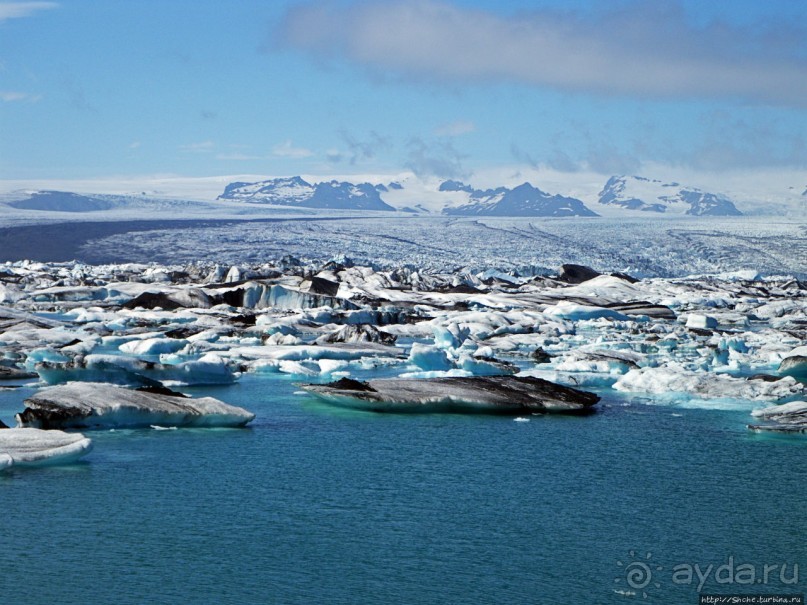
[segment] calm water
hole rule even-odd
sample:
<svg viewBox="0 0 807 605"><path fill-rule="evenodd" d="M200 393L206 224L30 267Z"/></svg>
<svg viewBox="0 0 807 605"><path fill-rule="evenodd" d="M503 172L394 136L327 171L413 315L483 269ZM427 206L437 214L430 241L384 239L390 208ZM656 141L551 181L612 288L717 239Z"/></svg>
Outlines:
<svg viewBox="0 0 807 605"><path fill-rule="evenodd" d="M334 410L298 394L291 380L249 376L233 387L201 390L260 414L249 430L96 431L94 450L81 465L14 471L0 477L0 602L5 604L282 603L697 603L697 575L691 584L673 582L672 567L678 565L751 564L762 576L762 565L788 564L786 581L793 576L793 563L802 567L796 586L782 584L778 572L752 592L803 593L807 584L805 439L757 436L746 432L747 413L641 405L606 399L599 414L582 418L533 417L528 424L498 417L380 415ZM653 579L634 598L614 592L628 589L625 567L634 560L629 551L650 565ZM28 391L0 391L0 418L8 423ZM749 587L718 583L710 576L703 591L715 593L747 592Z"/></svg>

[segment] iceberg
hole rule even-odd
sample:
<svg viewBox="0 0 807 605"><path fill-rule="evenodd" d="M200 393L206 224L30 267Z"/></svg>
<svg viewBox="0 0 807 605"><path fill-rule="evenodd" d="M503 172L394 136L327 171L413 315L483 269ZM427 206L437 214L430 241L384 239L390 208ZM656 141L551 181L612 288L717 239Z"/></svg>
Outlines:
<svg viewBox="0 0 807 605"><path fill-rule="evenodd" d="M444 371L452 369L454 365L448 356L445 350L432 346L419 343L413 343L408 360L412 364L425 371Z"/></svg>
<svg viewBox="0 0 807 605"><path fill-rule="evenodd" d="M188 398L177 393L168 394L166 389L148 387L138 390L131 390L111 384L77 382L43 389L24 401L26 409L16 416L19 427L27 427L49 429L76 428L146 427L153 425L187 427L241 427L253 420L255 415L245 409L227 404L211 397L197 398Z"/></svg>
<svg viewBox="0 0 807 605"><path fill-rule="evenodd" d="M729 375L669 368L648 368L632 369L622 376L612 387L617 391L647 393L663 395L688 395L694 397L708 399L735 399L765 401L778 401L797 396L803 393L803 388L793 377L786 377L773 381L733 377Z"/></svg>
<svg viewBox="0 0 807 605"><path fill-rule="evenodd" d="M602 318L620 321L629 321L631 318L624 314L612 309L596 306L583 305L567 301L561 301L555 305L547 307L544 311L544 315L551 318L556 319L575 321L598 319Z"/></svg>
<svg viewBox="0 0 807 605"><path fill-rule="evenodd" d="M120 351L137 357L146 356L157 356L161 354L166 354L175 353L181 350L186 344L185 340L168 338L147 338L142 340L136 340L127 342L119 346Z"/></svg>
<svg viewBox="0 0 807 605"><path fill-rule="evenodd" d="M713 317L701 314L692 313L687 317L686 326L688 328L703 329L716 329L718 326L718 321Z"/></svg>
<svg viewBox="0 0 807 605"><path fill-rule="evenodd" d="M98 382L110 382L130 386L145 386L168 382L176 384L191 385L229 384L235 382L237 376L219 356L210 353L197 360L183 362L173 365L168 365L117 355L93 354L82 358L77 358L68 363L59 363L43 362L36 364L35 368L42 380L50 385L71 381Z"/></svg>
<svg viewBox="0 0 807 605"><path fill-rule="evenodd" d="M799 380L807 381L807 346L801 346L791 350L782 361L779 367L779 373L783 375L791 376Z"/></svg>
<svg viewBox="0 0 807 605"><path fill-rule="evenodd" d="M752 416L773 423L765 425L749 425L749 428L758 432L768 431L777 432L802 433L807 433L807 401L796 401L788 403L752 411Z"/></svg>
<svg viewBox="0 0 807 605"><path fill-rule="evenodd" d="M344 378L330 384L310 384L302 387L324 401L339 406L362 410L380 412L459 413L521 414L526 413L579 413L588 411L600 400L595 394L556 384L538 378L513 376L490 376L486 377L449 377L422 379L381 379L364 382Z"/></svg>
<svg viewBox="0 0 807 605"><path fill-rule="evenodd" d="M42 430L35 428L10 428L0 430L0 470L14 466L35 466L65 464L72 463L88 453L92 448L92 443L90 439L79 433L68 433L58 430Z"/></svg>

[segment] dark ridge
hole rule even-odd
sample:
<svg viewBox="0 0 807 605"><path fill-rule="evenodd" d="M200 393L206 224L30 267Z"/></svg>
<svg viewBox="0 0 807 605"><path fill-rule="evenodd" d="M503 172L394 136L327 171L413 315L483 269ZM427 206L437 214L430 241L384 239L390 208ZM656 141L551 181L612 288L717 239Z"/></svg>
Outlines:
<svg viewBox="0 0 807 605"><path fill-rule="evenodd" d="M188 396L182 393L173 390L164 386L150 385L148 386L144 386L138 387L134 390L148 393L168 396L173 397L184 398L188 398Z"/></svg>
<svg viewBox="0 0 807 605"><path fill-rule="evenodd" d="M143 292L131 300L123 304L122 307L128 309L134 309L138 307L146 309L153 309L158 307L167 310L175 310L183 306L173 300L164 292Z"/></svg>
<svg viewBox="0 0 807 605"><path fill-rule="evenodd" d="M366 382L364 382L344 377L336 381L322 386L329 388L340 390L358 391L365 392L377 392Z"/></svg>

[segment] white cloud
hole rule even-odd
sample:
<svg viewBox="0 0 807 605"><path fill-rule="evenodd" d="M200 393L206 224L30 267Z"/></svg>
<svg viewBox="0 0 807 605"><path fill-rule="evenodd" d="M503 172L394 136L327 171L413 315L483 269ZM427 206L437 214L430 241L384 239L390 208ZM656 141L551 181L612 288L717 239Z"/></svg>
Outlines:
<svg viewBox="0 0 807 605"><path fill-rule="evenodd" d="M141 146L141 142L139 141L134 141L128 145L128 148L133 150L138 148Z"/></svg>
<svg viewBox="0 0 807 605"><path fill-rule="evenodd" d="M309 157L314 155L312 151L306 148L298 147L294 146L291 140L287 140L275 146L274 145L272 152L275 156L287 158L298 159Z"/></svg>
<svg viewBox="0 0 807 605"><path fill-rule="evenodd" d="M212 152L215 147L215 143L209 140L201 142L183 145L178 146L180 150L187 153L208 153Z"/></svg>
<svg viewBox="0 0 807 605"><path fill-rule="evenodd" d="M800 23L758 24L748 28L717 21L702 25L691 24L679 4L672 2L638 2L614 5L611 10L592 17L543 9L508 17L439 0L393 0L381 2L315 2L294 7L287 12L280 29L281 44L322 58L339 57L376 71L441 81L512 81L569 91L662 98L741 98L757 102L804 107L807 103L807 25Z"/></svg>
<svg viewBox="0 0 807 605"><path fill-rule="evenodd" d="M15 18L21 18L30 16L37 12L55 8L59 6L56 2L0 2L0 23L7 20Z"/></svg>
<svg viewBox="0 0 807 605"><path fill-rule="evenodd" d="M217 160L230 161L246 161L263 160L268 158L260 156L241 153L228 153L224 154L217 154L216 157Z"/></svg>
<svg viewBox="0 0 807 605"><path fill-rule="evenodd" d="M7 102L37 102L42 99L42 95L15 91L0 91L0 101Z"/></svg>
<svg viewBox="0 0 807 605"><path fill-rule="evenodd" d="M466 120L458 120L439 126L435 131L436 136L442 136L455 137L474 132L476 128L474 122Z"/></svg>

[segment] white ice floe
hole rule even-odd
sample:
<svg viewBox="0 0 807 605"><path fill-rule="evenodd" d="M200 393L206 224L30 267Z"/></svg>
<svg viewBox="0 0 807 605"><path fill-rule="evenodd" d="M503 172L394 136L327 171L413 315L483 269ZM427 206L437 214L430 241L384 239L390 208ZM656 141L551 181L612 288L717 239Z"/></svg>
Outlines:
<svg viewBox="0 0 807 605"><path fill-rule="evenodd" d="M34 466L67 464L75 461L88 453L92 448L91 440L78 433L68 433L58 430L42 430L35 428L13 428L0 430L0 470L13 466Z"/></svg>
<svg viewBox="0 0 807 605"><path fill-rule="evenodd" d="M413 365L425 371L445 371L455 368L454 364L444 349L433 346L420 343L413 343L408 360Z"/></svg>
<svg viewBox="0 0 807 605"><path fill-rule="evenodd" d="M615 320L626 321L631 320L628 316L612 309L605 308L594 306L583 305L567 301L563 301L554 305L546 307L543 312L546 316L558 319L573 321L589 320L602 318Z"/></svg>
<svg viewBox="0 0 807 605"><path fill-rule="evenodd" d="M613 388L620 391L662 395L669 394L688 395L699 398L714 399L726 398L759 401L777 401L797 396L803 392L803 386L792 378L788 377L773 381L733 377L728 375L658 367L634 369L629 371L614 384Z"/></svg>
<svg viewBox="0 0 807 605"><path fill-rule="evenodd" d="M26 409L16 417L20 427L49 428L89 428L171 426L204 427L230 427L243 426L254 419L254 414L240 407L232 406L211 397L192 398L155 392L135 391L109 384L93 383L71 383L42 389L25 401Z"/></svg>
<svg viewBox="0 0 807 605"><path fill-rule="evenodd" d="M754 410L751 415L768 424L756 425L750 425L749 428L761 432L807 433L807 401L796 401L788 403L772 406L767 408Z"/></svg>
<svg viewBox="0 0 807 605"><path fill-rule="evenodd" d="M754 410L751 416L765 420L773 420L781 422L787 422L804 424L807 428L807 401L794 401L787 403L768 407Z"/></svg>
<svg viewBox="0 0 807 605"><path fill-rule="evenodd" d="M714 317L693 313L687 316L686 326L689 328L706 329L713 329L718 327L718 321Z"/></svg>
<svg viewBox="0 0 807 605"><path fill-rule="evenodd" d="M181 350L187 343L183 339L161 338L149 338L142 340L130 341L119 346L119 351L136 356L155 356L168 353L174 353Z"/></svg>

